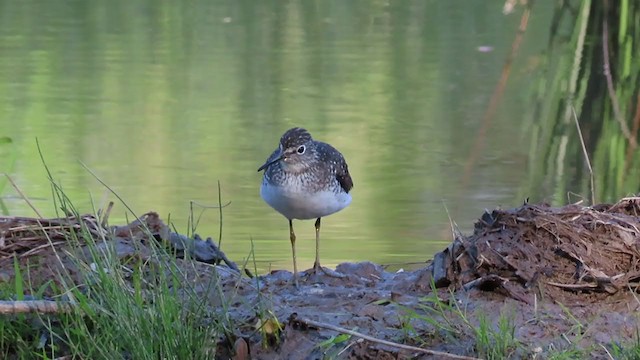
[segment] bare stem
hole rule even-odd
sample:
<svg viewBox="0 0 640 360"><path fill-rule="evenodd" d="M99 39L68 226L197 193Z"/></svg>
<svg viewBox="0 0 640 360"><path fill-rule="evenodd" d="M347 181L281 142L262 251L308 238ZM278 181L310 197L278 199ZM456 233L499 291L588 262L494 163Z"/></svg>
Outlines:
<svg viewBox="0 0 640 360"><path fill-rule="evenodd" d="M586 163L590 174L591 201L591 204L594 205L595 203L595 183L593 170L590 161L584 141L579 122L574 108L572 105L571 109L573 113L574 118L578 133Z"/></svg>

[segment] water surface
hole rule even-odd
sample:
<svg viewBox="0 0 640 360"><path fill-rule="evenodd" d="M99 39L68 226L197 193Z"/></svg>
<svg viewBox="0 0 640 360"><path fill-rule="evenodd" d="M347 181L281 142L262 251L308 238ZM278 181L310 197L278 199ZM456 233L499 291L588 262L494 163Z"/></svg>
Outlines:
<svg viewBox="0 0 640 360"><path fill-rule="evenodd" d="M547 41L553 3L537 2L505 93L478 151L473 149L483 118L519 25L519 11L506 17L501 11L504 1L407 1L397 2L219 1L162 2L152 1L0 1L0 135L13 138L17 155L16 166L7 170L44 216L55 216L51 192L36 146L37 138L50 170L82 213L116 198L80 165L85 164L138 214L152 210L171 220L179 231L186 232L190 200L216 206L220 180L223 202L232 201L223 214L223 250L237 262L249 256L253 245L259 268L291 268L287 221L261 201L258 193L262 174L255 172L277 145L278 138L288 127L306 127L317 139L331 143L345 155L355 184L352 206L323 220L321 253L324 265L367 260L383 263L423 261L451 240L448 212L461 229L468 232L484 209L521 204L519 185L526 177L527 136L522 125L533 65ZM297 221L299 265L310 267L314 258L313 221ZM1 193L12 215L35 215L10 187ZM218 237L218 211L207 209L196 230L203 235ZM131 214L119 203L112 213L111 223L123 223ZM464 169L473 151L479 156L467 178Z"/></svg>

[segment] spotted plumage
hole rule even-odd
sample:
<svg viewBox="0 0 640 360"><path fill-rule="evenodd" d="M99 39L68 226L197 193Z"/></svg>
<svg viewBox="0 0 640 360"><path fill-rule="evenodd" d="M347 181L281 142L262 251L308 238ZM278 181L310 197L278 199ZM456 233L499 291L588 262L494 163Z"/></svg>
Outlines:
<svg viewBox="0 0 640 360"><path fill-rule="evenodd" d="M295 127L285 132L280 139L278 147L257 171L265 170L260 193L262 198L272 207L288 219L290 226L290 236L294 258L294 274L297 273L295 257L295 234L292 227L292 219L316 219L316 261L313 266L315 270L320 269L318 250L320 219L343 209L351 203L352 198L349 193L353 186L353 182L348 170L347 164L341 153L332 146L326 143L314 140L307 130Z"/></svg>
<svg viewBox="0 0 640 360"><path fill-rule="evenodd" d="M301 128L293 128L284 133L279 142L279 146L260 169L265 171L261 191L261 195L266 202L289 219L307 219L323 217L338 211L349 205L351 198L349 193L353 186L346 161L340 152L327 143L313 140L309 132ZM326 197L322 194L329 191ZM324 201L320 205L317 201ZM301 154L301 147L304 147Z"/></svg>

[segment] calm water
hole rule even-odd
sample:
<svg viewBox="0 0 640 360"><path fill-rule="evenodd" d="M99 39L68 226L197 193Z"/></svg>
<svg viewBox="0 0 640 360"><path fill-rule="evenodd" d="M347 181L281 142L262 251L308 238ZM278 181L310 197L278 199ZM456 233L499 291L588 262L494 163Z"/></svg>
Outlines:
<svg viewBox="0 0 640 360"><path fill-rule="evenodd" d="M44 216L56 216L50 189L36 146L37 137L49 168L82 213L116 199L79 164L84 162L139 215L151 209L172 220L178 230L186 232L190 199L210 206L218 203L217 180L221 182L223 202L232 201L224 211L222 248L237 262L250 255L252 239L260 268L292 268L287 221L260 200L261 175L255 171L275 148L280 135L291 126L304 126L318 139L334 144L346 157L355 183L352 206L323 220L321 255L324 265L366 260L387 263L423 261L444 247L451 237L446 207L460 228L468 232L484 209L521 204L520 183L525 179L528 138L521 125L534 64L547 41L553 2L537 3L504 96L468 179L464 171L520 19L520 11L506 17L501 11L504 1L368 1L214 1L165 2L151 1L0 1L0 135L14 139L15 167L0 160L0 172L8 171ZM310 267L314 257L313 221L294 222L298 237L299 266ZM1 194L12 215L34 215L9 186ZM206 210L197 230L201 235L218 237L218 211ZM125 222L126 208L118 203L111 217L112 224Z"/></svg>

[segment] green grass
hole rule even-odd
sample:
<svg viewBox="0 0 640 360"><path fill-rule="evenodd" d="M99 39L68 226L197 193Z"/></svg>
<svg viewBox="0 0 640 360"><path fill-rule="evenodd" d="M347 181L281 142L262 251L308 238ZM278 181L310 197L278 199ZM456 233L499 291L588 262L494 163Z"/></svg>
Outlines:
<svg viewBox="0 0 640 360"><path fill-rule="evenodd" d="M207 266L188 259L178 260L155 242L149 231L145 245L150 254L144 258L136 253L120 258L107 233L96 238L83 223L79 232L69 232L68 247L55 255L59 262L54 282L47 281L39 288L32 287L30 269L22 267L15 260L13 284L0 287L0 299L23 300L27 295L40 300L45 288L56 295L55 299L73 304L73 311L51 315L27 314L0 317L0 357L22 359L51 359L66 355L86 359L211 359L215 357L218 345L221 341L233 345L237 326L228 314L229 306L220 286L220 279L215 267L207 268L206 280L194 283L198 270ZM68 197L54 180L45 164L59 216L79 215ZM76 269L74 277L68 269L70 265Z"/></svg>
<svg viewBox="0 0 640 360"><path fill-rule="evenodd" d="M635 342L613 343L606 346L593 344L589 346L579 345L588 333L590 321L585 319L580 320L566 306L559 304L562 312L560 316L571 325L569 329L558 337L560 344L550 344L545 349L532 344L527 345L515 336L516 325L515 314L502 312L494 321L480 310L476 310L472 314L458 302L452 292L447 301L437 297L437 292L432 283L432 292L423 298L416 308L402 307L401 328L405 341L413 342L429 348L440 343L463 347L472 344L474 349L473 355L485 359L540 358L560 360L592 358L596 354L611 359L640 360L640 328L637 332Z"/></svg>
<svg viewBox="0 0 640 360"><path fill-rule="evenodd" d="M501 314L497 322L497 328L495 328L489 319L484 315L479 315L479 325L470 327L474 333L476 338L476 348L479 354L488 359L501 359L510 358L516 349L520 347L520 343L514 336L516 326L514 325L513 316Z"/></svg>
<svg viewBox="0 0 640 360"><path fill-rule="evenodd" d="M104 239L94 239L87 229L82 229L77 238L69 239L69 244L84 242L89 255L81 255L79 246L70 250L73 265L81 270L80 282L62 268L56 279L62 286L58 293L73 303L76 310L70 313L52 316L22 315L0 318L0 352L4 358L55 358L65 354L79 358L98 359L130 358L139 359L177 358L210 359L214 357L218 341L233 336L234 325L226 313L213 310L208 306L209 298L198 292L190 285L192 281L175 259L153 243L149 242L152 253L148 259L134 257L119 259L112 245ZM27 294L39 295L25 283L22 271L17 264L13 288L5 288L2 293L4 299L11 291L17 301ZM216 272L212 271L205 293L224 299L221 293ZM60 193L59 199L64 205L64 213L76 213Z"/></svg>
<svg viewBox="0 0 640 360"><path fill-rule="evenodd" d="M317 344L317 347L322 350L323 355L323 359L333 359L337 358L347 350L353 343L351 340L352 336L348 334L340 334L338 335L332 336L328 339Z"/></svg>
<svg viewBox="0 0 640 360"><path fill-rule="evenodd" d="M424 297L416 309L402 307L404 314L401 319L404 337L427 347L438 341L451 344L458 343L462 345L470 339L478 356L485 359L503 359L510 358L516 350L522 348L520 341L514 337L516 327L513 314L501 314L494 324L484 313L477 311L472 317L456 300L453 293L451 293L448 303L439 298L434 284L432 284L432 291L430 295ZM422 329L426 323L435 330L429 334L416 330L418 324Z"/></svg>
<svg viewBox="0 0 640 360"><path fill-rule="evenodd" d="M611 357L615 359L624 360L636 360L640 359L640 335L637 331L636 336L636 340L632 343L621 345L616 343L612 344L608 351Z"/></svg>

